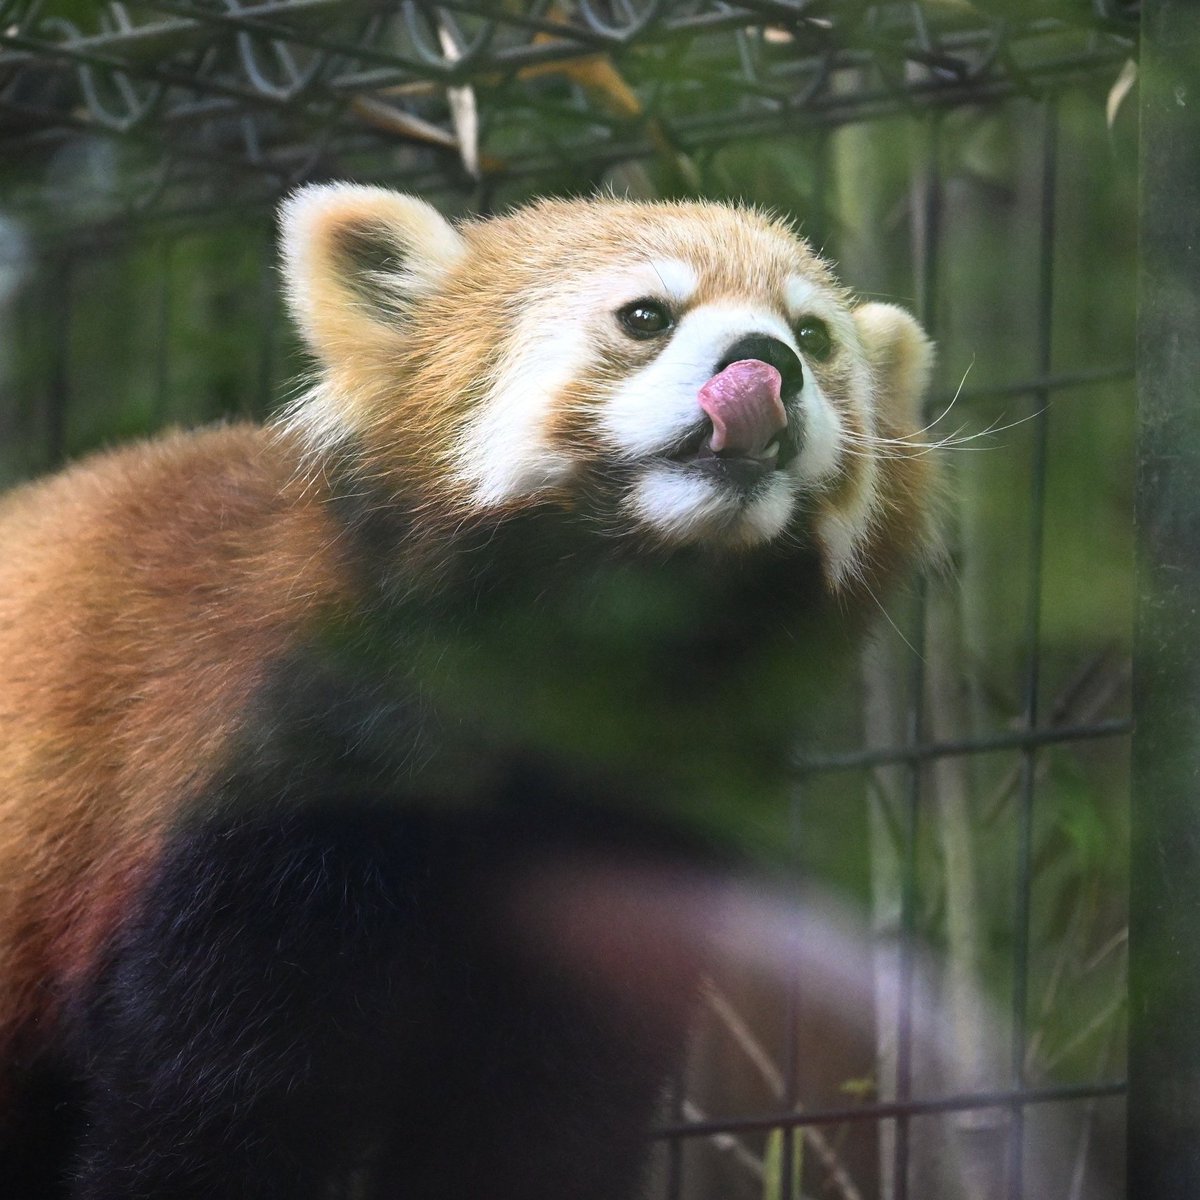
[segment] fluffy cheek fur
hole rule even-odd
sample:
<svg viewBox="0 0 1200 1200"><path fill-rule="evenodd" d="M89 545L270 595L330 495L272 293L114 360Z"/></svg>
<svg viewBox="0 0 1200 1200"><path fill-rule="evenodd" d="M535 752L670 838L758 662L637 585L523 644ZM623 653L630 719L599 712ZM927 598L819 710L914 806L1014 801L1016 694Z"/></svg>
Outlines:
<svg viewBox="0 0 1200 1200"><path fill-rule="evenodd" d="M826 484L837 475L842 457L842 419L810 364L806 364L804 388L790 403L790 419L802 433L801 451L787 469L774 473L749 495L667 459L666 454L704 420L698 396L731 345L749 334L771 335L799 352L788 324L772 309L726 300L693 307L663 341L638 342L619 332L612 312L649 285L647 280L601 278L568 306L558 301L551 312L533 305L518 324L502 366L458 444L457 480L471 488L475 503L485 508L509 504L573 484L585 472L618 490L622 517L658 541L746 547L770 541L783 533L795 515L801 495ZM582 313L574 320L564 319L564 311Z"/></svg>
<svg viewBox="0 0 1200 1200"><path fill-rule="evenodd" d="M284 213L288 292L302 329L322 362L321 382L288 418L317 450L351 433L366 477L391 482L421 512L446 511L448 525L545 501L606 515L607 532L663 545L742 549L794 537L817 546L832 588L872 575L874 556L888 553L888 539L922 523L924 476L910 442L932 355L913 318L884 304L851 309L827 269L785 230L732 210L606 204L548 207L454 231L425 204L368 188L316 189L298 194ZM698 394L737 340L753 333L776 338L799 352L794 330L813 315L828 324L837 350L827 362L804 361L803 387L786 403L799 454L748 489L670 458L703 418ZM675 323L665 338L633 339L616 319L623 305L647 297L666 304ZM556 236L579 266L568 278L548 269L541 248Z"/></svg>
<svg viewBox="0 0 1200 1200"><path fill-rule="evenodd" d="M454 480L469 489L472 503L486 510L521 500L569 483L576 471L578 450L551 436L555 412L562 407L562 397L584 373L590 354L586 328L580 323L558 322L552 337L546 334L547 326L540 313L534 309L520 319L498 371L485 392L476 416L467 423L454 448Z"/></svg>
<svg viewBox="0 0 1200 1200"><path fill-rule="evenodd" d="M625 443L639 468L625 500L627 513L667 544L702 543L717 547L749 548L791 535L815 542L821 554L827 583L834 592L872 586L872 579L887 573L892 556L935 546L933 519L928 501L933 485L933 464L919 434L933 356L932 346L912 316L894 306L870 303L851 311L824 311L838 350L827 363L804 362L805 382L788 415L802 433L802 451L787 469L773 472L749 497L652 454L693 428L700 413L694 398L727 345L748 331L769 333L795 346L787 326L770 312L709 307L696 310L681 323L674 342L659 358L615 389L600 418L614 441ZM677 397L676 409L650 401L665 394Z"/></svg>

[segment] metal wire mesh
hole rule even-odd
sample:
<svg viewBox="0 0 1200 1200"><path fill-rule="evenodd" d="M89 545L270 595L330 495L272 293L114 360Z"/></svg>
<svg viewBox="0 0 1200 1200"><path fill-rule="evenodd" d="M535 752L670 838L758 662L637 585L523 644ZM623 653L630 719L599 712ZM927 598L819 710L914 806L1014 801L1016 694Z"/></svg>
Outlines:
<svg viewBox="0 0 1200 1200"><path fill-rule="evenodd" d="M1135 7L1117 1L991 16L972 5L781 0L512 0L503 4L288 0L152 0L82 4L0 0L0 142L12 166L0 192L2 254L14 281L3 297L26 349L0 359L11 402L0 413L0 470L23 475L125 431L234 412L261 413L297 365L276 301L268 207L286 187L306 178L364 176L437 195L451 208L481 210L534 190L585 190L640 162L659 191L730 193L739 181L730 150L797 155L804 179L785 200L857 288L908 302L943 346L930 420L953 402L969 431L1012 425L977 461L962 451L967 490L1005 490L1004 533L963 529L955 551L979 577L963 594L1001 596L990 615L966 614L946 581L890 610L884 640L865 661L860 691L834 702L824 735L797 752L796 853L807 874L860 897L869 915L843 935L805 901L788 914L831 959L863 957L864 1014L852 1019L813 980L830 966L801 955L785 978L716 980L708 997L695 1058L662 1120L655 1196L704 1197L1117 1196L1123 1064L1120 1008L1122 883L1080 867L1052 898L1068 911L1046 917L1047 821L1078 778L1101 778L1106 804L1124 787L1127 647L1103 632L1064 635L1060 580L1080 559L1056 513L1071 485L1107 505L1101 482L1070 485L1055 473L1069 436L1084 428L1122 449L1130 385L1132 308L1116 304L1084 331L1076 327L1100 268L1081 257L1086 190L1112 166L1101 115L1105 93L1134 49ZM975 996L957 997L955 923L965 905L947 829L966 813L976 872L1007 898L977 923ZM882 162L895 142L905 167L894 212L846 218L860 182L846 162ZM1010 141L1004 172L964 172L962 145L981 128ZM186 364L202 339L229 369L191 395ZM1093 1066L1049 1016L1071 984L1094 995L1070 1001ZM129 388L124 425L106 416L104 388ZM1003 254L967 282L961 263L996 250ZM954 668L952 635L986 663ZM979 1063L968 1031L929 1026L975 1018ZM844 841L872 847L849 867ZM846 1044L836 1053L813 1048L824 1037ZM833 809L857 814L831 832ZM115 290L126 303L101 322Z"/></svg>
<svg viewBox="0 0 1200 1200"><path fill-rule="evenodd" d="M375 154L371 172L411 187L570 168L578 181L611 162L661 153L664 146L691 153L738 138L1040 91L1117 67L1129 54L1132 24L1119 0L1064 17L987 18L980 10L903 3L689 0L611 0L425 3L366 0L119 0L81 5L62 0L6 0L0 7L0 138L41 157L81 133L110 141L121 158L120 199L139 208L219 204L236 188L239 201L273 194L300 178L353 171L362 154ZM480 151L463 156L463 124L478 121ZM47 199L35 180L26 198L34 206Z"/></svg>

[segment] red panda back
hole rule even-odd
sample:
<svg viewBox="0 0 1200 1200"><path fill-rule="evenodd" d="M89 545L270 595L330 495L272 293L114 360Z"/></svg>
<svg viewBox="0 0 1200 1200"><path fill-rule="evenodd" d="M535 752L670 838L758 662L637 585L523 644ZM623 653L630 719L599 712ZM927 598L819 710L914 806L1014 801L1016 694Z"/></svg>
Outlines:
<svg viewBox="0 0 1200 1200"><path fill-rule="evenodd" d="M82 974L124 909L172 814L207 782L269 662L283 651L300 627L340 592L329 522L318 497L301 489L288 442L257 427L242 425L168 438L90 459L57 477L16 491L0 511L0 831L0 954L0 1044L53 1009L57 988Z"/></svg>
<svg viewBox="0 0 1200 1200"><path fill-rule="evenodd" d="M913 318L889 305L853 303L823 262L780 221L723 206L559 201L454 229L426 204L371 188L330 185L299 191L281 213L288 301L318 364L311 385L274 428L228 427L98 457L0 504L0 1052L17 1093L64 1069L85 1095L46 1105L48 1127L77 1108L84 1127L68 1163L79 1198L445 1194L448 1186L521 1200L633 1196L651 1114L680 1051L705 948L698 933L673 957L618 902L598 924L620 930L611 960L656 965L596 981L596 955L567 953L581 932L554 879L634 862L672 880L710 862L709 838L786 808L797 708L827 687L826 669L887 577L929 541L929 461L915 433L933 349ZM518 913L531 893L553 936L528 938ZM461 1161L461 1112L475 1113L470 1162ZM0 1111L0 1161L22 1131Z"/></svg>

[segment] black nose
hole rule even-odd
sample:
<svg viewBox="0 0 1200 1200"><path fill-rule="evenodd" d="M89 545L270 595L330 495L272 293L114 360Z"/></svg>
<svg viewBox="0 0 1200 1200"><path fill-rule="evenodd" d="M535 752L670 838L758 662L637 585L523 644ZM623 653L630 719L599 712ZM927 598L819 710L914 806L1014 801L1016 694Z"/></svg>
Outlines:
<svg viewBox="0 0 1200 1200"><path fill-rule="evenodd" d="M784 399L793 396L803 387L803 368L800 358L787 344L776 338L763 334L751 334L743 337L730 346L712 373L718 374L734 362L755 359L771 365L779 372L782 381L781 392Z"/></svg>

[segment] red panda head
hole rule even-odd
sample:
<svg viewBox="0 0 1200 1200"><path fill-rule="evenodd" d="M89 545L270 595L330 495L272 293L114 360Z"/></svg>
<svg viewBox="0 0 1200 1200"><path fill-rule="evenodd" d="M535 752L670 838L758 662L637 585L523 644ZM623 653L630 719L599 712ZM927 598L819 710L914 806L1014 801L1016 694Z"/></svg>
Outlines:
<svg viewBox="0 0 1200 1200"><path fill-rule="evenodd" d="M821 258L782 221L747 208L701 203L641 203L610 199L543 201L500 217L452 226L420 200L371 187L326 185L301 189L285 203L282 214L285 271L292 310L321 367L318 382L285 418L317 456L350 446L363 475L411 502L461 521L549 504L582 512L604 532L669 547L696 545L727 553L791 541L817 547L833 588L874 573L873 556L922 540L928 467L913 441L933 351L917 323L903 310L880 304L855 305Z"/></svg>

